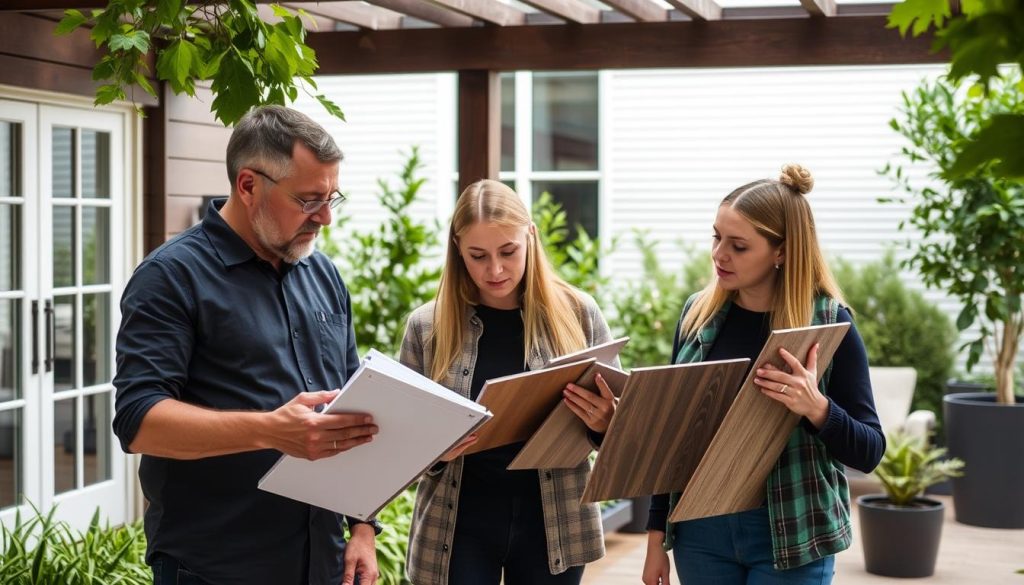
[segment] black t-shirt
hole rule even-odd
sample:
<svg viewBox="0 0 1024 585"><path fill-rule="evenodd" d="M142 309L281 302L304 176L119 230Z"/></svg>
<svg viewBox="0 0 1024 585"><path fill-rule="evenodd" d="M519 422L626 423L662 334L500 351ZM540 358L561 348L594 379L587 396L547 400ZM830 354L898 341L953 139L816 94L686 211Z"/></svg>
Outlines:
<svg viewBox="0 0 1024 585"><path fill-rule="evenodd" d="M520 309L504 310L478 304L476 313L483 326L483 332L478 344L478 355L471 384L471 397L475 400L479 395L485 382L489 379L525 372L524 327ZM463 493L472 497L485 494L492 496L499 493L521 495L539 491L538 477L536 470L507 470L507 467L525 444L520 442L465 456L462 484Z"/></svg>

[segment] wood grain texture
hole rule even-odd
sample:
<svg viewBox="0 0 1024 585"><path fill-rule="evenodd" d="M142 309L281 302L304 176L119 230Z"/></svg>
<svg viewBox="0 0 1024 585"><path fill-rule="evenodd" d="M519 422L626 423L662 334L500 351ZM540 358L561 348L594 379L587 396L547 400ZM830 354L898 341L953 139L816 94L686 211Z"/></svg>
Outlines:
<svg viewBox="0 0 1024 585"><path fill-rule="evenodd" d="M622 397L600 450L582 499L587 502L679 491L697 467L701 456L730 407L748 364L748 359L731 360L634 369L631 373Z"/></svg>
<svg viewBox="0 0 1024 585"><path fill-rule="evenodd" d="M544 367L547 368L570 363L582 361L589 358L595 358L599 363L606 364L613 364L618 358L619 353L629 340L629 336L615 339L574 352L553 358L546 363Z"/></svg>
<svg viewBox="0 0 1024 585"><path fill-rule="evenodd" d="M669 518L673 522L731 513L756 508L763 503L765 496L764 483L800 418L780 403L764 396L753 382L757 368L751 368L733 404L683 492L682 498ZM769 363L781 368L786 367L778 350L783 347L802 361L814 343L820 343L818 362L818 378L823 375L841 341L849 329L849 323L838 324L773 331L755 362L755 367Z"/></svg>
<svg viewBox="0 0 1024 585"><path fill-rule="evenodd" d="M494 415L490 422L481 428L477 442L463 453L469 454L525 440L534 434L562 398L562 392L566 385L579 379L596 360L588 360L559 367L532 371L486 381L477 402L489 409Z"/></svg>
<svg viewBox="0 0 1024 585"><path fill-rule="evenodd" d="M542 469L574 468L583 462L594 448L589 440L586 424L566 406L561 400L533 435L507 469ZM575 383L596 393L598 392L595 380L596 374L601 374L610 387L614 396L620 396L630 375L623 371L603 363L595 362Z"/></svg>

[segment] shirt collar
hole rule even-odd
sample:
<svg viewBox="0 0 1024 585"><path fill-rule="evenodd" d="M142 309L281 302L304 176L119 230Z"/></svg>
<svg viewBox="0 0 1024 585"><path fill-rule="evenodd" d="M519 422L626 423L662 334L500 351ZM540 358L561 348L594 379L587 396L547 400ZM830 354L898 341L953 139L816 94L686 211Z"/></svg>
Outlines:
<svg viewBox="0 0 1024 585"><path fill-rule="evenodd" d="M202 228L222 262L229 267L241 264L257 257L252 248L227 223L220 214L220 210L227 201L227 197L211 200L202 221ZM305 266L309 264L309 257L298 260L298 264Z"/></svg>

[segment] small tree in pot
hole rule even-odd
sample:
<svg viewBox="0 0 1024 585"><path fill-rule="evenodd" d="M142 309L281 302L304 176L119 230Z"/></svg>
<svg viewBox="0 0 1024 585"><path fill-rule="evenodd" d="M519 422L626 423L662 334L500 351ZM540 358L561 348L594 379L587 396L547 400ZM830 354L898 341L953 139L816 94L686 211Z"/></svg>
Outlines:
<svg viewBox="0 0 1024 585"><path fill-rule="evenodd" d="M995 393L951 394L944 398L946 442L951 454L964 460L970 468L970 475L952 482L957 521L985 527L1024 528L1024 465L1024 404L1014 404L1014 371L1024 327L1024 182L995 175L991 162L960 176L953 172L955 154L972 135L997 113L1024 114L1024 93L1018 68L992 79L988 93L960 87L944 79L923 83L913 92L905 93L901 115L890 124L910 142L901 150L910 163L924 163L930 170L927 183L898 165L884 169L907 194L894 200L910 205L911 215L904 223L920 232L920 240L910 242L909 266L917 269L924 282L960 300L962 308L955 324L963 332L975 326L979 336L965 343L968 370L988 351L995 375Z"/></svg>
<svg viewBox="0 0 1024 585"><path fill-rule="evenodd" d="M960 459L944 459L947 450L930 446L919 438L894 432L887 439L886 453L873 473L880 481L886 494L863 495L857 499L866 569L868 572L893 577L925 577L934 573L944 514L944 503L922 496L926 488L949 478L960 476L964 463Z"/></svg>

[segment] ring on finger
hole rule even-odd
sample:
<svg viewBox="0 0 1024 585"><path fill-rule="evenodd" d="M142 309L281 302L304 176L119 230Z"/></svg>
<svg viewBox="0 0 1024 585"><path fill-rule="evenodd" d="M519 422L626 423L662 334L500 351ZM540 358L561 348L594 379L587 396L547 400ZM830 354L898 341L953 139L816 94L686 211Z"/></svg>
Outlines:
<svg viewBox="0 0 1024 585"><path fill-rule="evenodd" d="M338 449L337 445L337 441L335 439L333 442L333 449L336 450Z"/></svg>
<svg viewBox="0 0 1024 585"><path fill-rule="evenodd" d="M781 388L779 390L780 393L785 394L786 394L788 388L788 384L783 384Z"/></svg>

